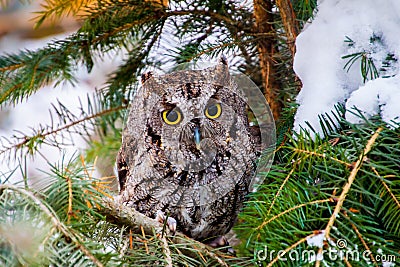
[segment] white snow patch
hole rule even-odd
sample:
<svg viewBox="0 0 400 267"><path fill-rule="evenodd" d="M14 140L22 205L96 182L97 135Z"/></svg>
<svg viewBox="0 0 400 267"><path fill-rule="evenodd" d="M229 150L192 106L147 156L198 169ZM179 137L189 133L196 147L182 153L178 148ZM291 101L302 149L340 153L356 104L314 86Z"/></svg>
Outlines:
<svg viewBox="0 0 400 267"><path fill-rule="evenodd" d="M359 123L363 121L357 114L354 109L356 107L367 119L374 115L380 114L383 120L389 124L393 122L400 123L400 107L399 103L400 99L400 77L398 76L388 78L378 78L368 82L352 93L346 103L346 109L347 111L345 115L347 120L353 123Z"/></svg>
<svg viewBox="0 0 400 267"><path fill-rule="evenodd" d="M324 230L319 233L319 234L309 237L306 239L308 247L309 246L313 246L317 247L322 248L324 239L325 239L325 232Z"/></svg>
<svg viewBox="0 0 400 267"><path fill-rule="evenodd" d="M383 261L382 262L382 267L392 267L396 266L395 262Z"/></svg>
<svg viewBox="0 0 400 267"><path fill-rule="evenodd" d="M51 117L49 113L54 103L56 107L58 100L74 114L81 114L80 108L82 103L83 108L87 111L86 102L87 95L94 93L96 88L101 88L106 81L110 72L115 69L122 61L122 56L123 52L117 54L113 53L108 54L103 57L103 63L99 59L95 59L95 64L90 74L84 67L79 67L76 74L78 81L74 87L67 83L54 87L53 85L45 86L28 98L14 107L7 107L2 116L2 120L0 120L0 136L9 140L13 140L12 135L20 136L19 132L32 135L32 129L36 129L51 124ZM74 133L70 135L66 134L69 140L63 140L72 145L66 145L59 148L44 144L40 147L39 151L34 158L30 157L26 157L26 168L28 176L31 180L44 175L42 171L49 172L51 164L58 162L64 156L67 161L78 151L82 150L86 147L86 143L79 134ZM13 53L17 53L21 49L27 49L34 50L43 47L49 42L55 39L63 39L69 34L65 33L60 35L34 40L25 40L13 35L3 37L0 41L0 54ZM13 183L22 180L20 168L24 169L25 162L15 161L12 158L10 161L0 158L0 182L3 182L16 168L16 171L8 182ZM53 124L58 125L58 119L55 115ZM3 145L9 145L3 140Z"/></svg>
<svg viewBox="0 0 400 267"><path fill-rule="evenodd" d="M303 86L297 98L299 107L295 117L295 129L298 133L302 128L309 129L306 123L307 121L317 133L322 133L318 115L323 114L331 114L335 105L339 103L346 104L347 109L356 106L367 117L381 113L383 120L389 123L393 120L398 122L400 109L396 103L400 101L400 90L397 77L393 77L399 74L400 46L399 30L400 26L400 0L389 0L378 3L372 0L326 0L318 2L318 11L313 21L307 24L303 31L296 40L296 54L294 62L294 70L301 79ZM352 58L341 58L345 56L362 52L375 66L380 77L386 77L373 80L374 76L368 75L365 83L360 71L361 57L357 58L352 66L344 69L345 64ZM352 122L359 122L358 118L348 112L345 117ZM387 57L390 53L392 57L387 66Z"/></svg>

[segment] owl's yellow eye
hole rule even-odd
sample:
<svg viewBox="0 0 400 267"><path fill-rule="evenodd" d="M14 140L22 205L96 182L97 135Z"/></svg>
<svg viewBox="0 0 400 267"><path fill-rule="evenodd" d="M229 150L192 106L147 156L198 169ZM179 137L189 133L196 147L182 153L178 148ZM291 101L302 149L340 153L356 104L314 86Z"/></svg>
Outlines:
<svg viewBox="0 0 400 267"><path fill-rule="evenodd" d="M206 117L210 118L211 119L215 119L219 117L221 115L222 111L221 105L219 103L215 103L215 104L210 105L205 109L205 113Z"/></svg>
<svg viewBox="0 0 400 267"><path fill-rule="evenodd" d="M179 123L182 119L182 116L180 111L175 109L171 110L164 110L162 113L162 117L165 123L166 123L169 125L175 125Z"/></svg>

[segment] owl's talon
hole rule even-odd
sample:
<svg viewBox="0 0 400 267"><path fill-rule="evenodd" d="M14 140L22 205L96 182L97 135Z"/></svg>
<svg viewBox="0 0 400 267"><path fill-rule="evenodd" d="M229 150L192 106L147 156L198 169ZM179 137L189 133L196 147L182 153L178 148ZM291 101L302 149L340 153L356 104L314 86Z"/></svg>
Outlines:
<svg viewBox="0 0 400 267"><path fill-rule="evenodd" d="M166 219L166 224L168 227L168 228L172 234L173 235L175 235L177 226L177 221L172 217L166 217L163 211L158 210L156 213L156 220L160 222L160 223L164 223Z"/></svg>
<svg viewBox="0 0 400 267"><path fill-rule="evenodd" d="M226 237L224 236L219 236L214 239L206 243L208 245L212 247L213 248L220 248L224 247L224 249L223 251L229 254L236 255L236 253L234 249L230 246L228 241Z"/></svg>
<svg viewBox="0 0 400 267"><path fill-rule="evenodd" d="M175 236L177 226L177 222L174 218L170 217L168 217L167 220L167 224L173 236L174 234Z"/></svg>

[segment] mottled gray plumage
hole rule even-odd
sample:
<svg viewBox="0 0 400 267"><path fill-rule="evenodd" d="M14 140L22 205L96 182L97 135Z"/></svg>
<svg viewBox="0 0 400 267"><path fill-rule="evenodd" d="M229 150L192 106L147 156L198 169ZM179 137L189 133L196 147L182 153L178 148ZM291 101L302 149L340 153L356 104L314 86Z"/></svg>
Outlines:
<svg viewBox="0 0 400 267"><path fill-rule="evenodd" d="M123 135L123 142L117 158L117 164L120 187L119 201L154 219L158 210L176 219L178 230L195 239L202 240L215 236L223 235L229 231L235 222L238 213L249 190L250 181L254 174L255 164L260 148L260 134L257 128L249 125L248 110L244 96L230 77L226 62L223 58L216 66L201 70L185 70L159 76L148 73L142 77L143 86L138 90L132 103ZM168 124L173 121L179 121L175 124Z"/></svg>

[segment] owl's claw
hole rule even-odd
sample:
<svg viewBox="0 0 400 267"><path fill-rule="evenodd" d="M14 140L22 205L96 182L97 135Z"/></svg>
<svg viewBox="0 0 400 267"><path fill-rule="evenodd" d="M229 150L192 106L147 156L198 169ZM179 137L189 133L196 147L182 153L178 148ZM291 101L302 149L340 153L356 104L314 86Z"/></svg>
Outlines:
<svg viewBox="0 0 400 267"><path fill-rule="evenodd" d="M234 255L236 255L236 253L234 249L230 246L228 241L226 237L224 236L219 236L214 239L206 243L208 245L214 248L220 248L225 247L224 252Z"/></svg>
<svg viewBox="0 0 400 267"><path fill-rule="evenodd" d="M156 220L160 222L161 223L165 223L165 219L166 220L166 224L173 235L175 235L177 226L177 221L172 217L166 216L163 211L158 210L156 213Z"/></svg>

